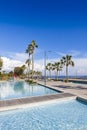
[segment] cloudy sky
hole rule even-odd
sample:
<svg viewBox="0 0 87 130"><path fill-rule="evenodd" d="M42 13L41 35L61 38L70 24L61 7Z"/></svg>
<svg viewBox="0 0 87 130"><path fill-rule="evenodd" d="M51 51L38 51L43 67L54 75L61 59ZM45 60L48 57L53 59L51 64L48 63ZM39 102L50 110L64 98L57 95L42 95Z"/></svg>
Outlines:
<svg viewBox="0 0 87 130"><path fill-rule="evenodd" d="M16 66L20 66L25 63L26 60L28 56L24 53L27 47L29 43L30 44L32 40L35 40L39 47L38 48L35 53L35 69L40 70L44 69L44 51L46 51L47 53L46 60L52 62L56 60L58 60L63 56L67 54L69 54L73 56L74 57L72 57L75 63L75 67L74 68L70 67L70 75L87 75L87 8L87 4L86 0L60 0L62 1L56 0L50 0L52 1L46 0L0 0L0 55L3 59L4 62L3 69L4 70L8 71L12 69ZM49 51L50 51L52 52L50 54ZM61 73L64 74L64 72Z"/></svg>

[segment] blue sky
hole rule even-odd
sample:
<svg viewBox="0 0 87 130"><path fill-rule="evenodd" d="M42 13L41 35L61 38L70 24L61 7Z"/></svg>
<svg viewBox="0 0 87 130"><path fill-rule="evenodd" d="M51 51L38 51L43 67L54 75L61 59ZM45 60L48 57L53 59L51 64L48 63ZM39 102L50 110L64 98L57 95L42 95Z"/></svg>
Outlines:
<svg viewBox="0 0 87 130"><path fill-rule="evenodd" d="M24 53L27 47L28 43L30 43L33 39L35 40L39 47L36 54L36 59L41 59L43 56L43 51L46 50L46 51L51 50L52 54L50 54L50 58L55 58L60 57L64 54L71 54L76 58L85 58L86 60L87 54L87 1L85 0L35 0L0 0L0 55L9 58L17 60L15 54L22 53ZM56 51L58 55L55 54Z"/></svg>

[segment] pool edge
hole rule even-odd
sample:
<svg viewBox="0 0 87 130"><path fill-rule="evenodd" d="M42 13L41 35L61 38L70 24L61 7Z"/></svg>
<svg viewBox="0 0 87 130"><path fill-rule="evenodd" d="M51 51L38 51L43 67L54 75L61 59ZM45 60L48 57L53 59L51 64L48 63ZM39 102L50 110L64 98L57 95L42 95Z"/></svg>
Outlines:
<svg viewBox="0 0 87 130"><path fill-rule="evenodd" d="M23 102L27 100L25 99L22 99L18 100L17 104L9 105L0 107L0 112L3 111L11 110L16 109L28 107L33 106L31 105L35 106L39 104L42 104L55 101L59 101L72 99L76 99L76 96L69 93L64 93L59 95L57 95L59 94L46 96L34 97L30 99L30 98L27 99L28 102ZM13 100L12 101L13 103ZM29 101L30 100L30 103Z"/></svg>

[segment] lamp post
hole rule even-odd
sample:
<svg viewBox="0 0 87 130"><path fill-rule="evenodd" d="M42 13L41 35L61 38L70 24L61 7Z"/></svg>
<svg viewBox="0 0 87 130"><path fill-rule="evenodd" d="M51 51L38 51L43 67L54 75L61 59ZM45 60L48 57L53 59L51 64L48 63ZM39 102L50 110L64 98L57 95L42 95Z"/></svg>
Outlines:
<svg viewBox="0 0 87 130"><path fill-rule="evenodd" d="M76 80L77 78L77 69L76 71Z"/></svg>
<svg viewBox="0 0 87 130"><path fill-rule="evenodd" d="M47 52L52 52L50 51L44 51L44 82L46 86L46 64Z"/></svg>
<svg viewBox="0 0 87 130"><path fill-rule="evenodd" d="M46 86L46 50L44 53L44 82Z"/></svg>

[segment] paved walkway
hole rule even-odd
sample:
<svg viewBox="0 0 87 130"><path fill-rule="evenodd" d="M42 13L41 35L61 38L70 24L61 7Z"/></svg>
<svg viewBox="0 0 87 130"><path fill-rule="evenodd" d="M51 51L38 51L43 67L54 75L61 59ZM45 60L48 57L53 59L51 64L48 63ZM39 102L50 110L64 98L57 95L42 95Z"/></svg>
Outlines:
<svg viewBox="0 0 87 130"><path fill-rule="evenodd" d="M85 99L87 99L87 85L85 84L69 83L67 83L60 81L55 81L51 80L51 82L50 80L46 81L46 83L43 81L36 81L41 84L46 85L57 90L64 91L62 92L74 94L77 96L81 97Z"/></svg>
<svg viewBox="0 0 87 130"><path fill-rule="evenodd" d="M58 99L62 99L66 98L64 99L68 98L72 99L70 98L75 99L76 97L76 96L72 94L68 93L63 93L59 94L54 94L41 96L33 97L22 98L16 99L6 100L0 101L0 108L1 110L6 109L6 110L10 108L8 107L13 108L14 105L16 109L17 108L21 105L26 105L27 104L31 105L33 103L37 103L45 101L51 101L55 99L56 99L60 100Z"/></svg>

